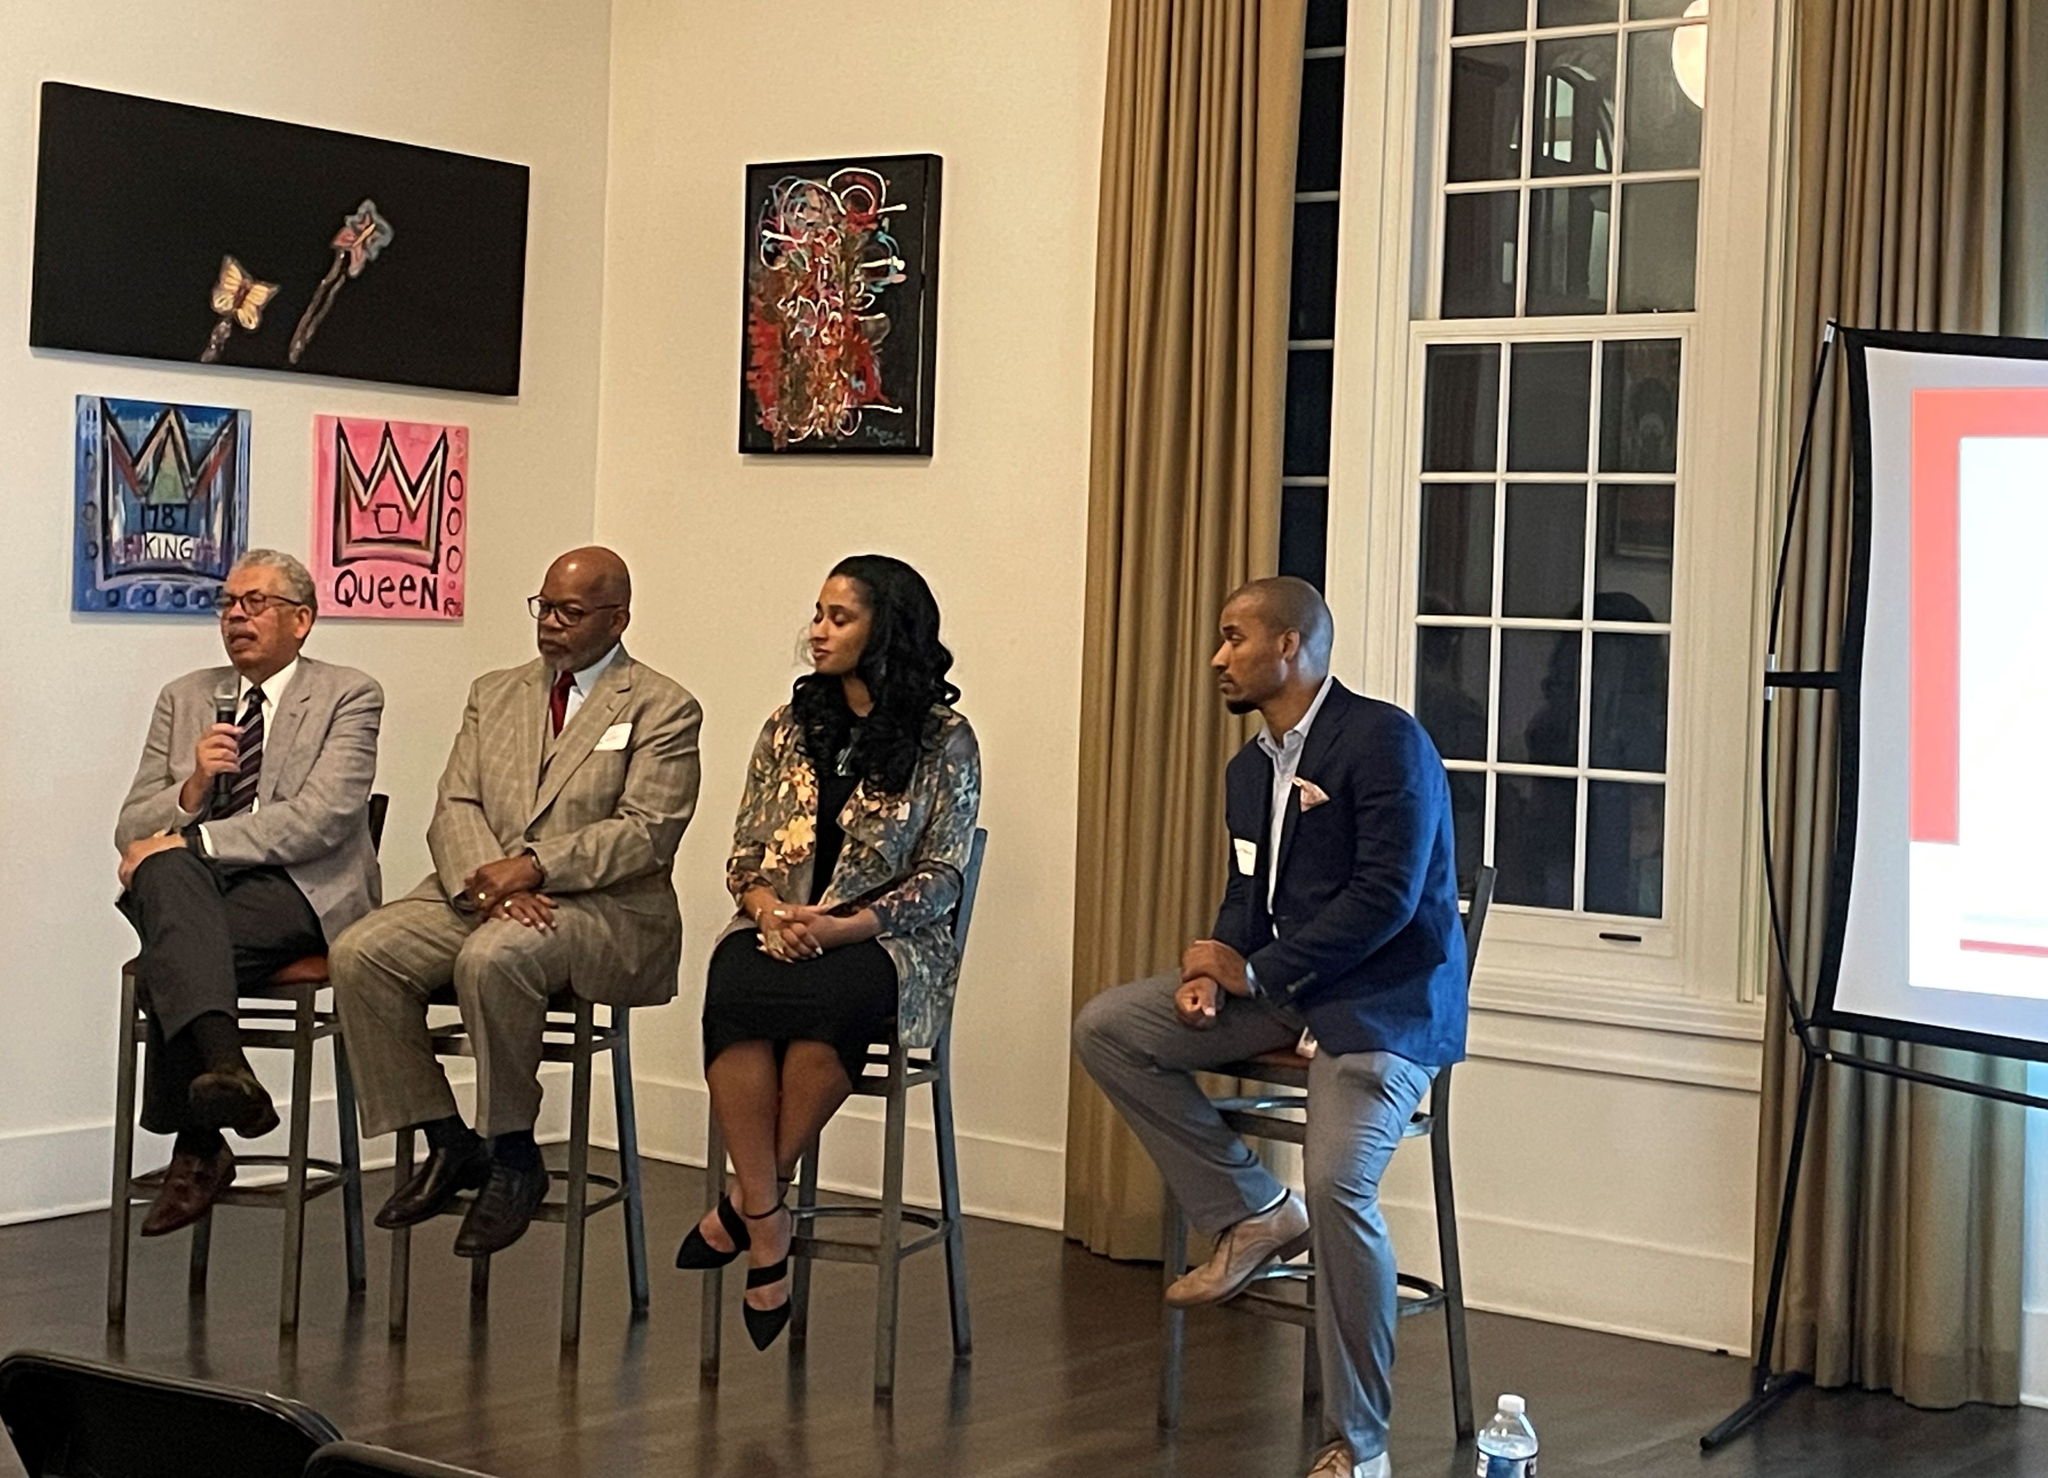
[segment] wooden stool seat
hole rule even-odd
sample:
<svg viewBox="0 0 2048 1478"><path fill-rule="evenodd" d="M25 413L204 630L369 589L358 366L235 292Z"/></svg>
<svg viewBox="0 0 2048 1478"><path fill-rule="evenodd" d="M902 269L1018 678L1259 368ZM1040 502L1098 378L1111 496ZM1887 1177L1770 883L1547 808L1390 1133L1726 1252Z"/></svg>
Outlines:
<svg viewBox="0 0 2048 1478"><path fill-rule="evenodd" d="M789 1343L792 1360L801 1359L806 1348L813 1263L827 1261L864 1264L877 1268L873 1393L878 1402L894 1399L901 1264L912 1255L935 1246L944 1248L955 1365L971 1360L972 1342L964 1236L950 1079L950 1021L929 1051L906 1049L892 1021L886 1045L871 1048L851 1093L885 1100L881 1195L828 1206L818 1204L820 1148L816 1142L799 1162L792 1217ZM907 1205L903 1189L908 1089L921 1086L930 1089L940 1205L935 1211ZM700 1307L700 1378L708 1383L718 1380L722 1353L722 1270L709 1269ZM984 828L973 833L951 924L957 958L963 960L988 838ZM713 1206L725 1195L726 1147L717 1117L708 1116L706 1189ZM874 1222L875 1236L830 1237L823 1228L833 1222Z"/></svg>
<svg viewBox="0 0 2048 1478"><path fill-rule="evenodd" d="M1440 1264L1440 1282L1397 1271L1398 1318L1439 1311L1445 1315L1454 1428L1460 1441L1470 1438L1474 1429L1448 1130L1452 1071L1446 1066L1436 1074L1425 1106L1418 1106L1404 1129L1402 1139L1429 1138ZM1285 1047L1211 1069L1218 1076L1239 1080L1236 1094L1210 1099L1225 1124L1243 1138L1303 1146L1308 1133L1310 1057ZM1294 1261L1268 1266L1225 1308L1290 1323L1304 1330L1303 1399L1305 1408L1321 1397L1315 1330L1315 1275L1311 1262ZM1162 1307L1162 1355L1158 1422L1165 1429L1177 1428L1181 1414L1186 1312L1166 1303ZM1170 1286L1187 1268L1187 1222L1170 1193L1166 1198L1162 1244L1165 1282ZM1494 868L1479 868L1465 922L1468 989L1492 895Z"/></svg>
<svg viewBox="0 0 2048 1478"><path fill-rule="evenodd" d="M594 1003L566 987L551 994L544 1018L541 1061L571 1066L568 1165L564 1170L549 1169L551 1188L560 1187L535 1214L534 1221L560 1224L565 1227L560 1338L564 1347L580 1341L586 1221L590 1216L619 1204L623 1211L630 1317L637 1322L648 1313L650 1297L630 1039L630 1007L607 1005L605 1022L597 1022ZM615 1178L591 1170L589 1163L594 1062L601 1054L610 1054L619 1172ZM388 1326L392 1339L405 1337L409 1316L412 1227L392 1231ZM436 1057L476 1057L475 1044L462 1020L429 1026L428 1033ZM397 1130L393 1183L403 1185L413 1173L417 1130ZM471 1259L471 1298L474 1313L487 1308L492 1257ZM448 1008L459 1004L452 984L430 992L429 1005ZM441 1211L443 1216L466 1216L475 1196L465 1192Z"/></svg>
<svg viewBox="0 0 2048 1478"><path fill-rule="evenodd" d="M289 988L307 985L327 985L330 979L327 954L322 953L305 956L275 971L266 983L268 988Z"/></svg>
<svg viewBox="0 0 2048 1478"><path fill-rule="evenodd" d="M319 952L290 962L261 984L240 989L236 1020L242 1047L287 1051L292 1063L285 1122L287 1145L284 1155L237 1154L238 1165L282 1169L278 1181L233 1187L216 1199L215 1206L259 1206L283 1212L279 1321L283 1331L295 1331L299 1318L306 1207L332 1190L341 1194L347 1286L351 1302L364 1294L367 1281L361 1189L361 1158L352 1078L336 1012L318 998L330 984L327 955ZM138 1174L134 1167L139 1054L151 1036L134 958L122 966L107 1283L107 1323L122 1326L126 1316L131 1210L151 1200L163 1180L163 1169ZM310 1153L315 1047L324 1040L332 1053L338 1156L331 1160ZM202 1296L207 1286L213 1216L210 1212L192 1225L187 1286L189 1296ZM366 820L373 851L380 848L389 797L375 792L369 798Z"/></svg>

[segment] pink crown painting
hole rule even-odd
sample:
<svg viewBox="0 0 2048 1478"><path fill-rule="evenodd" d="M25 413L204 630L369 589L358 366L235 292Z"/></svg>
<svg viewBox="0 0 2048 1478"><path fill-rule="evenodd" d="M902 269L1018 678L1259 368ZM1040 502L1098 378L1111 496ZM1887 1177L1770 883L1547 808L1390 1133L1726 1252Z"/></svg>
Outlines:
<svg viewBox="0 0 2048 1478"><path fill-rule="evenodd" d="M461 620L466 556L468 431L462 426L322 416L315 418L315 569L323 614L338 617Z"/></svg>

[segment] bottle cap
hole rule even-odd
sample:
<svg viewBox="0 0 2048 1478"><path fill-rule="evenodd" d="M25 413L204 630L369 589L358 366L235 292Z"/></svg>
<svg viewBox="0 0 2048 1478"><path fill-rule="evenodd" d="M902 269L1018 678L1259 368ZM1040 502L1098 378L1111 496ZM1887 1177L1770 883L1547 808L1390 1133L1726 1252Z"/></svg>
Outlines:
<svg viewBox="0 0 2048 1478"><path fill-rule="evenodd" d="M1514 1417L1519 1417L1525 1414L1526 1405L1523 1396L1511 1394L1504 1394L1499 1397L1497 1410L1502 1414Z"/></svg>

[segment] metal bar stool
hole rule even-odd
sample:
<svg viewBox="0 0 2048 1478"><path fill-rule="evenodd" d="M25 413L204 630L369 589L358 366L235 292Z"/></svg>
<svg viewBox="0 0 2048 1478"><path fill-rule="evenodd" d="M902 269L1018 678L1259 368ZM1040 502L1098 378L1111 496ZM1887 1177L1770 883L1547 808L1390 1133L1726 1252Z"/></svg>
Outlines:
<svg viewBox="0 0 2048 1478"><path fill-rule="evenodd" d="M1455 1431L1461 1442L1474 1434L1464 1301L1452 1177L1450 1135L1451 1067L1437 1073L1425 1108L1418 1109L1404 1131L1403 1139L1429 1138L1441 1283L1404 1273L1396 1274L1400 1293L1399 1316L1404 1319L1441 1308L1445 1316ZM1226 1122L1243 1137L1302 1145L1305 1140L1309 1060L1293 1050L1280 1050L1215 1069L1217 1074L1269 1086L1270 1090L1214 1099ZM1296 1325L1304 1330L1303 1406L1320 1399L1320 1378L1316 1344L1313 1264L1307 1261L1272 1265L1225 1307ZM1162 1367L1158 1421L1167 1430L1178 1426L1182 1403L1185 1311L1162 1304ZM1465 918L1468 989L1494 887L1495 868L1479 867ZM1169 1285L1186 1271L1187 1225L1182 1210L1168 1193L1162 1244L1165 1282Z"/></svg>
<svg viewBox="0 0 2048 1478"><path fill-rule="evenodd" d="M565 1229L562 1283L561 1342L568 1346L579 1340L586 1219L616 1204L624 1207L628 1284L633 1318L644 1317L649 1305L642 1185L630 1054L629 1007L606 1006L606 1022L597 1023L593 1003L565 988L549 999L541 1060L572 1065L567 1170L550 1169L550 1179L563 1187L563 1199L543 1204L534 1220L562 1224ZM621 1173L615 1178L592 1171L589 1164L593 1064L597 1054L610 1052ZM403 1338L408 1322L411 1227L393 1230L388 1327L393 1338ZM474 1057L474 1046L460 1020L430 1029L436 1056ZM402 1184L413 1172L416 1130L402 1129L396 1135L395 1183ZM488 1304L491 1258L471 1260L471 1302L478 1311ZM474 1197L465 1191L441 1215L464 1215ZM434 994L432 1004L453 1006L455 997L451 987ZM594 1201L589 1198L593 1185L603 1193Z"/></svg>
<svg viewBox="0 0 2048 1478"><path fill-rule="evenodd" d="M359 1140L353 1083L332 1002L322 1007L318 997L329 985L326 954L303 957L275 973L267 983L242 992L237 1011L243 1047L279 1049L293 1053L286 1155L237 1155L237 1165L283 1168L285 1177L276 1183L228 1188L214 1205L276 1207L284 1212L279 1324L286 1333L297 1329L300 1300L305 1208L309 1202L337 1189L342 1193L346 1264L351 1299L366 1289ZM118 1053L107 1294L107 1322L117 1326L125 1321L132 1205L149 1202L163 1182L165 1167L137 1176L133 1169L138 1052L147 1037L147 1019L139 1004L134 959L122 966L120 1000L123 1046ZM332 1161L309 1155L314 1047L321 1040L332 1041L340 1160ZM204 1296L208 1277L212 1216L211 1210L191 1226L188 1295ZM371 795L367 819L374 848L380 845L388 804L386 794Z"/></svg>
<svg viewBox="0 0 2048 1478"><path fill-rule="evenodd" d="M929 1053L906 1049L892 1031L888 1046L871 1049L867 1070L854 1084L853 1093L885 1100L883 1181L879 1198L848 1205L818 1205L819 1149L815 1143L800 1161L793 1214L790 1341L793 1354L806 1344L812 1264L816 1261L859 1263L878 1268L874 1363L875 1399L891 1399L895 1375L901 1262L936 1244L945 1248L954 1357L957 1363L971 1360L972 1340L953 1110L950 1092L950 1022ZM941 1207L936 1211L907 1206L902 1198L908 1091L921 1085L931 1088ZM700 1374L715 1382L721 1365L723 1269L710 1269L700 1317ZM956 951L963 960L987 841L986 829L976 829L952 922ZM726 1153L716 1116L711 1115L707 1137L706 1178L712 1204L722 1195ZM818 1224L828 1218L874 1220L879 1227L874 1241L822 1236ZM905 1223L915 1230L906 1241Z"/></svg>

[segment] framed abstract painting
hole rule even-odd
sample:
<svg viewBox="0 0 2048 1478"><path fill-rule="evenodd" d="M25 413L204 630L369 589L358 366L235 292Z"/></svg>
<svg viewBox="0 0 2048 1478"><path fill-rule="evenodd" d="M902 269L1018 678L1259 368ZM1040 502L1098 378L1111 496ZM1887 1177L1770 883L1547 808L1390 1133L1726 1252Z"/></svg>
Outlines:
<svg viewBox="0 0 2048 1478"><path fill-rule="evenodd" d="M249 411L129 400L83 395L76 398L73 563L73 608L75 612L128 615L212 615L224 577L246 548L249 513Z"/></svg>
<svg viewBox="0 0 2048 1478"><path fill-rule="evenodd" d="M741 452L931 454L942 159L932 153L754 165L746 169L747 239L739 440Z"/></svg>

